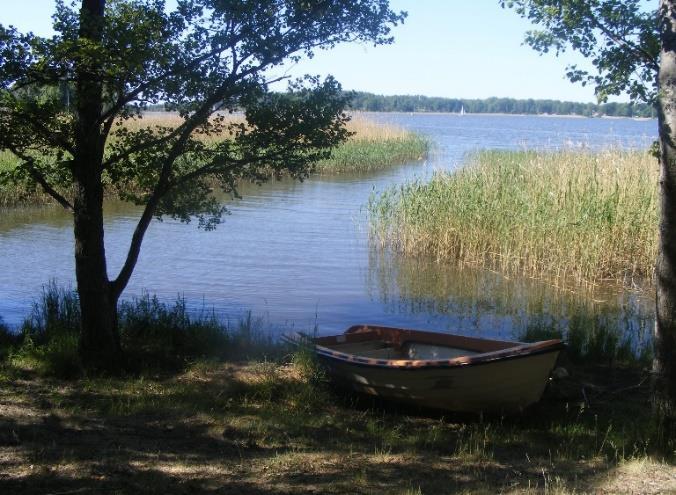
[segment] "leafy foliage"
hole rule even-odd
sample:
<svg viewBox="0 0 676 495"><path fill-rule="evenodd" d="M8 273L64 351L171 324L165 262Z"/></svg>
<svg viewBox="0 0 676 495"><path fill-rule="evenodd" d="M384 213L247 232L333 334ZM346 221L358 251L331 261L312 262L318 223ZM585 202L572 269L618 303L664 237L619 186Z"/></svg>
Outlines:
<svg viewBox="0 0 676 495"><path fill-rule="evenodd" d="M232 191L238 179L265 180L261 168L288 169L298 178L306 175L310 164L328 155L328 148L345 139L343 107L346 101L336 80L309 78L291 83L289 96L269 93L269 84L285 77L269 75L271 70L285 62L351 40L390 43L389 25L398 23L404 15L391 12L384 1L342 2L268 0L263 2L198 0L181 1L174 12L167 12L163 0L108 1L99 44L80 37L81 20L74 6L59 0L54 18L55 37L49 38L20 33L14 28L0 25L0 148L10 150L22 158L22 166L4 176L4 180L29 177L46 187L72 183L77 116L72 110L83 95L75 92L68 107L64 106L63 88L78 83L77 64L91 66L104 94L98 137L108 144L101 168L115 182L135 182L144 188L126 197L140 204L162 197L154 213L172 215L184 220L202 211L217 216L222 212L206 193L203 177L217 178L224 190ZM131 131L121 124L126 120L142 118L141 112L147 105L160 103L180 113L185 122L176 128L158 126ZM231 112L244 108L246 124L225 123L222 114L207 118L216 112ZM231 137L215 146L206 146L197 136L226 134Z"/></svg>
<svg viewBox="0 0 676 495"><path fill-rule="evenodd" d="M0 181L31 181L73 213L76 242L75 260L82 321L80 349L91 365L114 368L120 346L115 313L116 303L134 271L146 230L153 218L168 215L186 222L197 216L200 226L210 229L219 224L223 209L211 193L213 184L234 195L239 180L265 181L271 171L304 178L318 160L328 157L331 148L347 139L345 97L338 83L330 77L323 81L309 76L289 83L288 94L274 94L269 85L288 79L281 65L343 42L356 41L380 44L391 43L390 28L404 20L405 14L391 11L387 0L178 0L175 10L168 10L164 0L58 0L54 17L54 36L47 38L0 24L0 151L8 150L21 160L21 165L0 173ZM102 203L106 188L122 192L122 198L144 206L123 265L115 279L108 276L105 252ZM143 118L143 109L161 102L183 119L176 127L128 125ZM225 116L238 110L245 118L240 123Z"/></svg>
<svg viewBox="0 0 676 495"><path fill-rule="evenodd" d="M502 7L513 8L516 12L542 28L527 32L525 42L538 52L545 53L552 51L557 54L571 48L590 60L596 72L592 73L575 65L567 67L567 76L573 82L579 82L584 85L593 84L599 101L604 102L609 96L627 93L632 100L653 103L656 97L660 47L658 13L641 0L500 0Z"/></svg>

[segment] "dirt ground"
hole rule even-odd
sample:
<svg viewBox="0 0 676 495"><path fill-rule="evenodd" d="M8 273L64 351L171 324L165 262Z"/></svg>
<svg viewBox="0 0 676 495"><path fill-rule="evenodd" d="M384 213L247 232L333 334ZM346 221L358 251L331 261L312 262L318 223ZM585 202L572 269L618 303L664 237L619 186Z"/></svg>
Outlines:
<svg viewBox="0 0 676 495"><path fill-rule="evenodd" d="M463 493L550 493L643 494L676 493L676 466L657 460L632 427L642 428L640 419L630 418L645 405L640 393L630 391L635 402L584 404L552 394L520 418L474 418L444 417L434 413L404 412L374 403L364 403L307 383L291 367L264 363L214 364L196 366L180 375L129 378L85 379L68 382L39 378L28 371L4 370L0 375L0 494L135 494L244 493L267 495L293 493L424 494ZM608 416L616 408L624 408L624 416Z"/></svg>

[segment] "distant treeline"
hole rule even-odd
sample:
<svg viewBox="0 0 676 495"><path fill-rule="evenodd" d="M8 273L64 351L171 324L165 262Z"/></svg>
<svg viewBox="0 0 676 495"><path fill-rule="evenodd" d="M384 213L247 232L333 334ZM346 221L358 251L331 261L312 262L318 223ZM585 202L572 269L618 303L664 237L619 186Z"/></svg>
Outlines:
<svg viewBox="0 0 676 495"><path fill-rule="evenodd" d="M614 102L601 104L551 100L502 98L494 97L483 99L462 99L424 96L420 95L395 95L387 96L364 92L351 92L352 98L348 108L357 111L384 112L429 112L460 113L462 109L466 113L478 114L487 113L550 115L574 115L591 117L596 116L627 117L656 118L656 111L654 107L647 104L619 103ZM162 111L166 109L164 104L148 105L146 110L155 111Z"/></svg>
<svg viewBox="0 0 676 495"><path fill-rule="evenodd" d="M561 115L635 117L645 117L656 118L656 111L652 106L645 104L621 103L611 103L599 104L552 100L502 98L493 97L484 99L461 99L423 96L419 95L400 95L386 96L363 92L355 92L350 106L352 110L379 112L442 112L459 113L463 108L466 113L540 114Z"/></svg>

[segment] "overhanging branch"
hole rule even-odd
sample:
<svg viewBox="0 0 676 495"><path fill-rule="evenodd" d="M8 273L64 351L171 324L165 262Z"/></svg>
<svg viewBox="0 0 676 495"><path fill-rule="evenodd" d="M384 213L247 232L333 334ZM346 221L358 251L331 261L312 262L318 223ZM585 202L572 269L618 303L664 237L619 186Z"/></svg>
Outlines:
<svg viewBox="0 0 676 495"><path fill-rule="evenodd" d="M659 63L657 58L653 56L641 46L637 45L615 33L609 28L601 22L599 21L597 17L590 13L590 17L593 24L604 34L610 39L617 44L625 47L632 51L637 57L641 59L652 68L655 72L659 71Z"/></svg>
<svg viewBox="0 0 676 495"><path fill-rule="evenodd" d="M37 183L42 187L44 191L58 202L65 210L73 211L73 207L70 202L50 185L46 179L35 166L35 160L29 156L22 153L15 148L9 147L10 151L24 162L23 164L26 168L33 179Z"/></svg>

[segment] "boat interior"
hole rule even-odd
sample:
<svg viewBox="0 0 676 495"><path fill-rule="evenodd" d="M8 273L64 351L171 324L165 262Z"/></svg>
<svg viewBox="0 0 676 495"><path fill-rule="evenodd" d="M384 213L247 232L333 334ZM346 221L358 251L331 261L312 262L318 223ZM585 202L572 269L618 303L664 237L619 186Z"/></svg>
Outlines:
<svg viewBox="0 0 676 495"><path fill-rule="evenodd" d="M474 355L479 353L476 351L448 346L436 345L410 341L405 343L401 346L397 346L390 342L386 342L381 340L374 340L365 342L351 343L337 343L324 346L333 350L344 353L379 359L437 360L452 359L457 357Z"/></svg>
<svg viewBox="0 0 676 495"><path fill-rule="evenodd" d="M516 347L522 345L520 343L468 337L456 335L385 327L365 326L350 327L346 333L335 336L320 337L313 340L316 344L338 352L378 359L431 360L446 360Z"/></svg>

